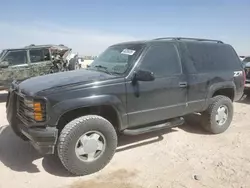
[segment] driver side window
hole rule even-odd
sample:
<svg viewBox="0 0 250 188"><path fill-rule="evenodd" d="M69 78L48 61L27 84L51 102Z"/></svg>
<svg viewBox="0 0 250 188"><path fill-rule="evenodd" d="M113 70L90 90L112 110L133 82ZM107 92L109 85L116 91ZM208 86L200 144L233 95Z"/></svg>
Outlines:
<svg viewBox="0 0 250 188"><path fill-rule="evenodd" d="M159 43L155 44L152 44L152 45L144 57L141 65L140 66L142 69L147 70L153 72L156 78L159 78L173 75L180 74L181 72L181 67L180 60L178 55L177 50L173 44L169 43Z"/></svg>
<svg viewBox="0 0 250 188"><path fill-rule="evenodd" d="M26 64L27 64L27 52L25 51L12 51L8 53L4 59L4 61L7 61L10 65L11 66Z"/></svg>

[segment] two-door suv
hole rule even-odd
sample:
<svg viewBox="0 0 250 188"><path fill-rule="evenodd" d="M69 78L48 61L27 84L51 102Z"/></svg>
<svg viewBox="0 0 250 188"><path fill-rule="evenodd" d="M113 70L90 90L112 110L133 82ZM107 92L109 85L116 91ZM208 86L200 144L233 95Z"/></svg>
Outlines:
<svg viewBox="0 0 250 188"><path fill-rule="evenodd" d="M243 94L245 79L244 70L236 52L231 45L215 40L184 38L158 38L151 40L119 43L109 47L86 69L76 70L35 77L26 80L18 84L13 82L9 92L6 106L7 118L14 132L23 139L29 141L41 154L57 154L66 169L76 175L85 175L99 171L107 165L115 153L118 141L117 134L135 135L181 125L185 122L182 116L193 113L200 113L203 119L202 124L206 130L213 134L223 133L229 126L233 118L233 101L239 100Z"/></svg>

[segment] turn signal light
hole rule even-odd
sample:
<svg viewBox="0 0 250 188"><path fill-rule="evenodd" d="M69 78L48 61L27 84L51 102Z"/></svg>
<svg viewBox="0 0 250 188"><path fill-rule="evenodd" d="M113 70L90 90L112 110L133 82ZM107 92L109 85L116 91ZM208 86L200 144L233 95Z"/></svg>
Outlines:
<svg viewBox="0 0 250 188"><path fill-rule="evenodd" d="M42 112L34 112L34 119L37 121L42 121L43 120L43 116Z"/></svg>
<svg viewBox="0 0 250 188"><path fill-rule="evenodd" d="M42 112L42 106L40 102L34 102L33 105L33 110L36 112Z"/></svg>

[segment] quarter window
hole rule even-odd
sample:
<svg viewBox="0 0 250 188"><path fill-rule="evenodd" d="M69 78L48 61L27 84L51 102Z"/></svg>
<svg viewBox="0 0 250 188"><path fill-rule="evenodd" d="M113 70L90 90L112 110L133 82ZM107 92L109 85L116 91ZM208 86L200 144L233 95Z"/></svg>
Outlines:
<svg viewBox="0 0 250 188"><path fill-rule="evenodd" d="M30 51L30 59L31 63L41 62L44 61L48 61L50 60L50 56L49 51L48 49L33 49L31 50Z"/></svg>
<svg viewBox="0 0 250 188"><path fill-rule="evenodd" d="M232 47L228 45L221 44L199 43L187 43L187 47L189 52L189 58L194 66L197 72L202 73L217 71L234 70L238 68L239 68L240 64L238 63L239 59L236 53Z"/></svg>

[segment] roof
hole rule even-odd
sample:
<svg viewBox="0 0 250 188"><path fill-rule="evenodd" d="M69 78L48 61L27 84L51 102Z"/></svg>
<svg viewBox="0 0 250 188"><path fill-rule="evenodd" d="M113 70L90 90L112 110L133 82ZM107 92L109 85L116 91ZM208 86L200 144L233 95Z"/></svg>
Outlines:
<svg viewBox="0 0 250 188"><path fill-rule="evenodd" d="M220 44L224 44L225 43L220 40L209 39L197 38L192 38L176 37L160 37L162 38L158 38L147 40L131 41L118 43L111 46L118 45L135 44L144 44L158 41L162 41L177 42L184 42L182 41L189 42L207 42Z"/></svg>
<svg viewBox="0 0 250 188"><path fill-rule="evenodd" d="M69 49L67 46L61 45L48 44L42 45L37 45L31 44L31 45L23 47L24 48L16 48L2 49L5 50L9 51L16 50L30 49L43 48L52 48L50 47L64 49Z"/></svg>
<svg viewBox="0 0 250 188"><path fill-rule="evenodd" d="M152 39L155 41L158 40L158 41L161 40L180 41L184 41L188 42L186 41L199 42L206 42L219 43L223 44L224 43L220 40L211 39L197 38L180 37L179 37L163 37L161 38Z"/></svg>
<svg viewBox="0 0 250 188"><path fill-rule="evenodd" d="M120 45L133 44L144 44L148 42L150 40L142 40L138 41L130 41L122 42L111 45L111 46Z"/></svg>

